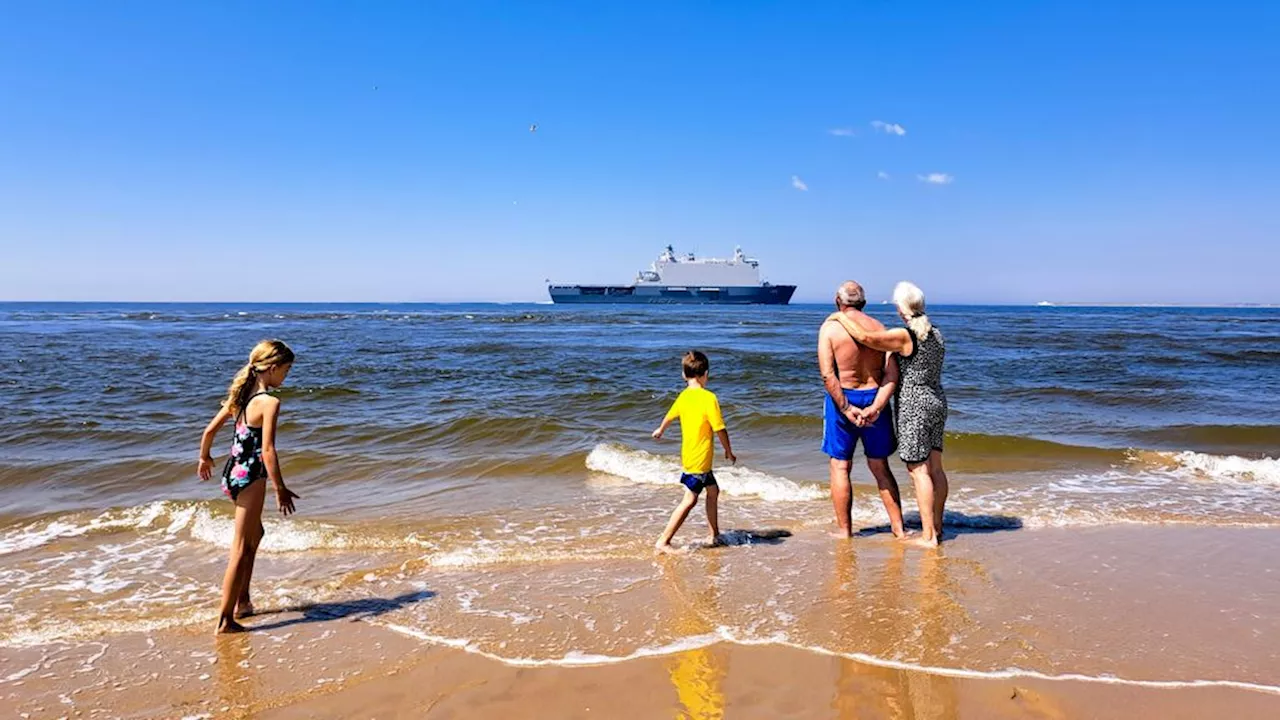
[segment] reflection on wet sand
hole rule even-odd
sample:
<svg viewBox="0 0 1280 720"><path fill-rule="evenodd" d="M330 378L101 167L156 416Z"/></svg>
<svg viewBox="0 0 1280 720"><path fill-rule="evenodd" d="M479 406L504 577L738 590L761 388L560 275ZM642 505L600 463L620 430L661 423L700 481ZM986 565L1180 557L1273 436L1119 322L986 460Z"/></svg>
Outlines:
<svg viewBox="0 0 1280 720"><path fill-rule="evenodd" d="M683 711L677 718L691 720L720 720L724 715L725 700L722 685L726 671L709 648L699 648L678 653L671 658L669 665L670 678ZM662 563L664 593L676 613L676 632L684 637L702 635L715 630L720 613L720 591L718 583L721 563L714 553L707 553L702 571L707 586L693 593L685 585L678 572L669 561Z"/></svg>
<svg viewBox="0 0 1280 720"><path fill-rule="evenodd" d="M225 717L248 717L254 704L256 679L249 662L252 655L250 635L245 634L218 637L216 641L216 689L221 708L225 708Z"/></svg>
<svg viewBox="0 0 1280 720"><path fill-rule="evenodd" d="M945 652L952 645L958 625L969 620L964 606L954 598L958 590L951 575L947 571L949 563L942 551L918 553L918 591L914 599L919 610L915 620L918 624L922 659L937 658L940 662ZM954 720L958 715L958 705L954 678L918 672L905 672L904 676L914 707L919 714L911 716Z"/></svg>
<svg viewBox="0 0 1280 720"><path fill-rule="evenodd" d="M833 567L824 605L829 608L834 646L844 651L861 652L878 657L902 657L937 658L952 641L954 629L967 618L963 607L956 602L946 559L941 553L911 553L918 558L915 582L905 576L908 550L904 544L892 542L880 553L863 551L862 568L856 549L841 546L833 553ZM836 665L836 677L832 707L841 720L872 716L908 720L957 717L954 679L840 658ZM874 567L876 559L881 560L877 573Z"/></svg>

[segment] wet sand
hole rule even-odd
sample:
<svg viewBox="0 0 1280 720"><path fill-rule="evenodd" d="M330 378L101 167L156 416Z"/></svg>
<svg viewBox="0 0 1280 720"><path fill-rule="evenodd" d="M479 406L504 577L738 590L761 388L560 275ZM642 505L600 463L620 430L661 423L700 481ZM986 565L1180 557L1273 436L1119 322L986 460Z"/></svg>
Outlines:
<svg viewBox="0 0 1280 720"><path fill-rule="evenodd" d="M695 718L1117 718L1141 716L1169 718L1266 718L1280 713L1280 695L1228 687L1158 688L1096 682L1019 677L979 679L900 669L779 646L745 646L723 643L664 656L596 666L570 667L516 667L453 648L426 646L392 631L361 622L308 623L291 614L278 629L217 640L191 632L171 632L153 637L134 636L62 654L58 662L42 667L7 687L6 704L14 701L15 717L258 718L546 718L682 717ZM18 664L39 660L39 652L18 659Z"/></svg>
<svg viewBox="0 0 1280 720"><path fill-rule="evenodd" d="M681 596L692 603L680 629L704 640L608 663L587 656L505 662L478 651L440 645L364 598L271 611L251 620L252 633L214 639L205 623L143 633L104 634L92 640L0 649L0 701L18 717L380 717L612 717L769 718L1280 717L1280 615L1273 610L1280 584L1272 562L1280 543L1274 532L1256 529L1117 527L961 534L937 555L900 549L883 535L872 534L847 542L825 540L815 531L798 533L791 544L706 550L782 563L790 552L830 552L836 563L790 636L742 642L715 629L715 608L742 606L720 595L709 609L696 587ZM673 584L716 583L687 575L701 570L697 554L666 560ZM631 622L658 622L641 595L623 609ZM546 633L532 622L514 634ZM1025 671L1005 671L1012 656Z"/></svg>

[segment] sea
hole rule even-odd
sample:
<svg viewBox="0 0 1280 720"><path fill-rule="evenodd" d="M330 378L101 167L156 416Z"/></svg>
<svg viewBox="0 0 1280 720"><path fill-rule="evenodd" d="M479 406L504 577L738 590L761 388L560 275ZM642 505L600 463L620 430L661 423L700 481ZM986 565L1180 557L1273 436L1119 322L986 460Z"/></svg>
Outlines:
<svg viewBox="0 0 1280 720"><path fill-rule="evenodd" d="M520 664L613 662L721 641L770 642L932 666L1111 672L1105 647L1057 654L1016 641L1019 633L974 619L982 603L967 603L938 643L874 642L814 611L831 601L830 563L887 543L884 512L864 464L855 462L855 540L833 545L826 459L820 451L824 391L816 361L816 336L828 306L743 307L360 304L48 304L0 303L0 650L99 639L127 631L213 626L234 511L216 484L195 476L200 435L255 341L285 339L298 357L283 389L279 446L287 485L301 496L296 516L281 518L270 495L254 587L256 605L298 608L362 602L363 618L405 634ZM1037 534L1125 526L1142 533L1181 527L1280 528L1280 308L939 307L930 314L948 342L944 382L950 405L945 457L951 483L947 545L977 544L995 533ZM651 547L680 495L678 434L656 442L649 437L682 386L680 356L689 348L705 351L739 462L717 466L727 548L707 548L699 510L676 538L683 555L656 562ZM979 567L952 563L969 595L989 582ZM918 525L905 468L894 461L910 523ZM220 468L231 438L225 429L214 446ZM869 311L888 325L897 322L887 305Z"/></svg>

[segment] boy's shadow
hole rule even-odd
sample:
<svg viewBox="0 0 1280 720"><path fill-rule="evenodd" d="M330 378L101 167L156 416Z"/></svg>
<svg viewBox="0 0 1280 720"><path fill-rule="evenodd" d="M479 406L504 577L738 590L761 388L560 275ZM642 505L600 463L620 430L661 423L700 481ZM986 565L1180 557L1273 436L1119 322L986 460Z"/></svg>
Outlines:
<svg viewBox="0 0 1280 720"><path fill-rule="evenodd" d="M1018 516L987 514L967 514L954 511L947 511L944 516L944 525L941 539L946 540L960 535L975 534L985 534L1018 530L1024 527L1022 519ZM858 537L865 537L891 533L889 524L884 524L860 529L854 535ZM904 513L904 527L909 530L920 530L922 526L918 512L914 513Z"/></svg>
<svg viewBox="0 0 1280 720"><path fill-rule="evenodd" d="M377 617L433 597L437 594L426 590L408 593L392 598L365 598L339 602L312 603L280 608L257 613L255 617L287 613L300 612L302 616L250 627L251 632L268 631L305 623L324 622L347 619L352 621Z"/></svg>
<svg viewBox="0 0 1280 720"><path fill-rule="evenodd" d="M780 544L787 538L792 536L792 532L784 529L764 529L760 530L740 529L732 529L721 532L717 546L772 545Z"/></svg>

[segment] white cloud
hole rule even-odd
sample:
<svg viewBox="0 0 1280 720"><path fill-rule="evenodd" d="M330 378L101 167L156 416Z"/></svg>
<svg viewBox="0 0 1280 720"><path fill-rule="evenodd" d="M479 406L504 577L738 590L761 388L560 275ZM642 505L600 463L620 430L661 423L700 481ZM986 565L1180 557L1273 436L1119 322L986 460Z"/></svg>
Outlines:
<svg viewBox="0 0 1280 720"><path fill-rule="evenodd" d="M878 171L876 175L878 179L883 180L889 180L890 176L887 172L883 171Z"/></svg>
<svg viewBox="0 0 1280 720"><path fill-rule="evenodd" d="M907 131L902 125L895 123L889 123L879 120L871 121L871 126L876 130L888 134L900 136L904 136Z"/></svg>
<svg viewBox="0 0 1280 720"><path fill-rule="evenodd" d="M954 176L944 173L933 172L935 173L923 174L917 176L920 181L928 184L943 185L951 184L954 180Z"/></svg>
<svg viewBox="0 0 1280 720"><path fill-rule="evenodd" d="M808 191L809 188L805 182L797 176L793 175L791 178L791 183L794 188L800 191Z"/></svg>
<svg viewBox="0 0 1280 720"><path fill-rule="evenodd" d="M856 129L845 127L835 128L828 130L828 134L839 137L850 137L856 135Z"/></svg>

